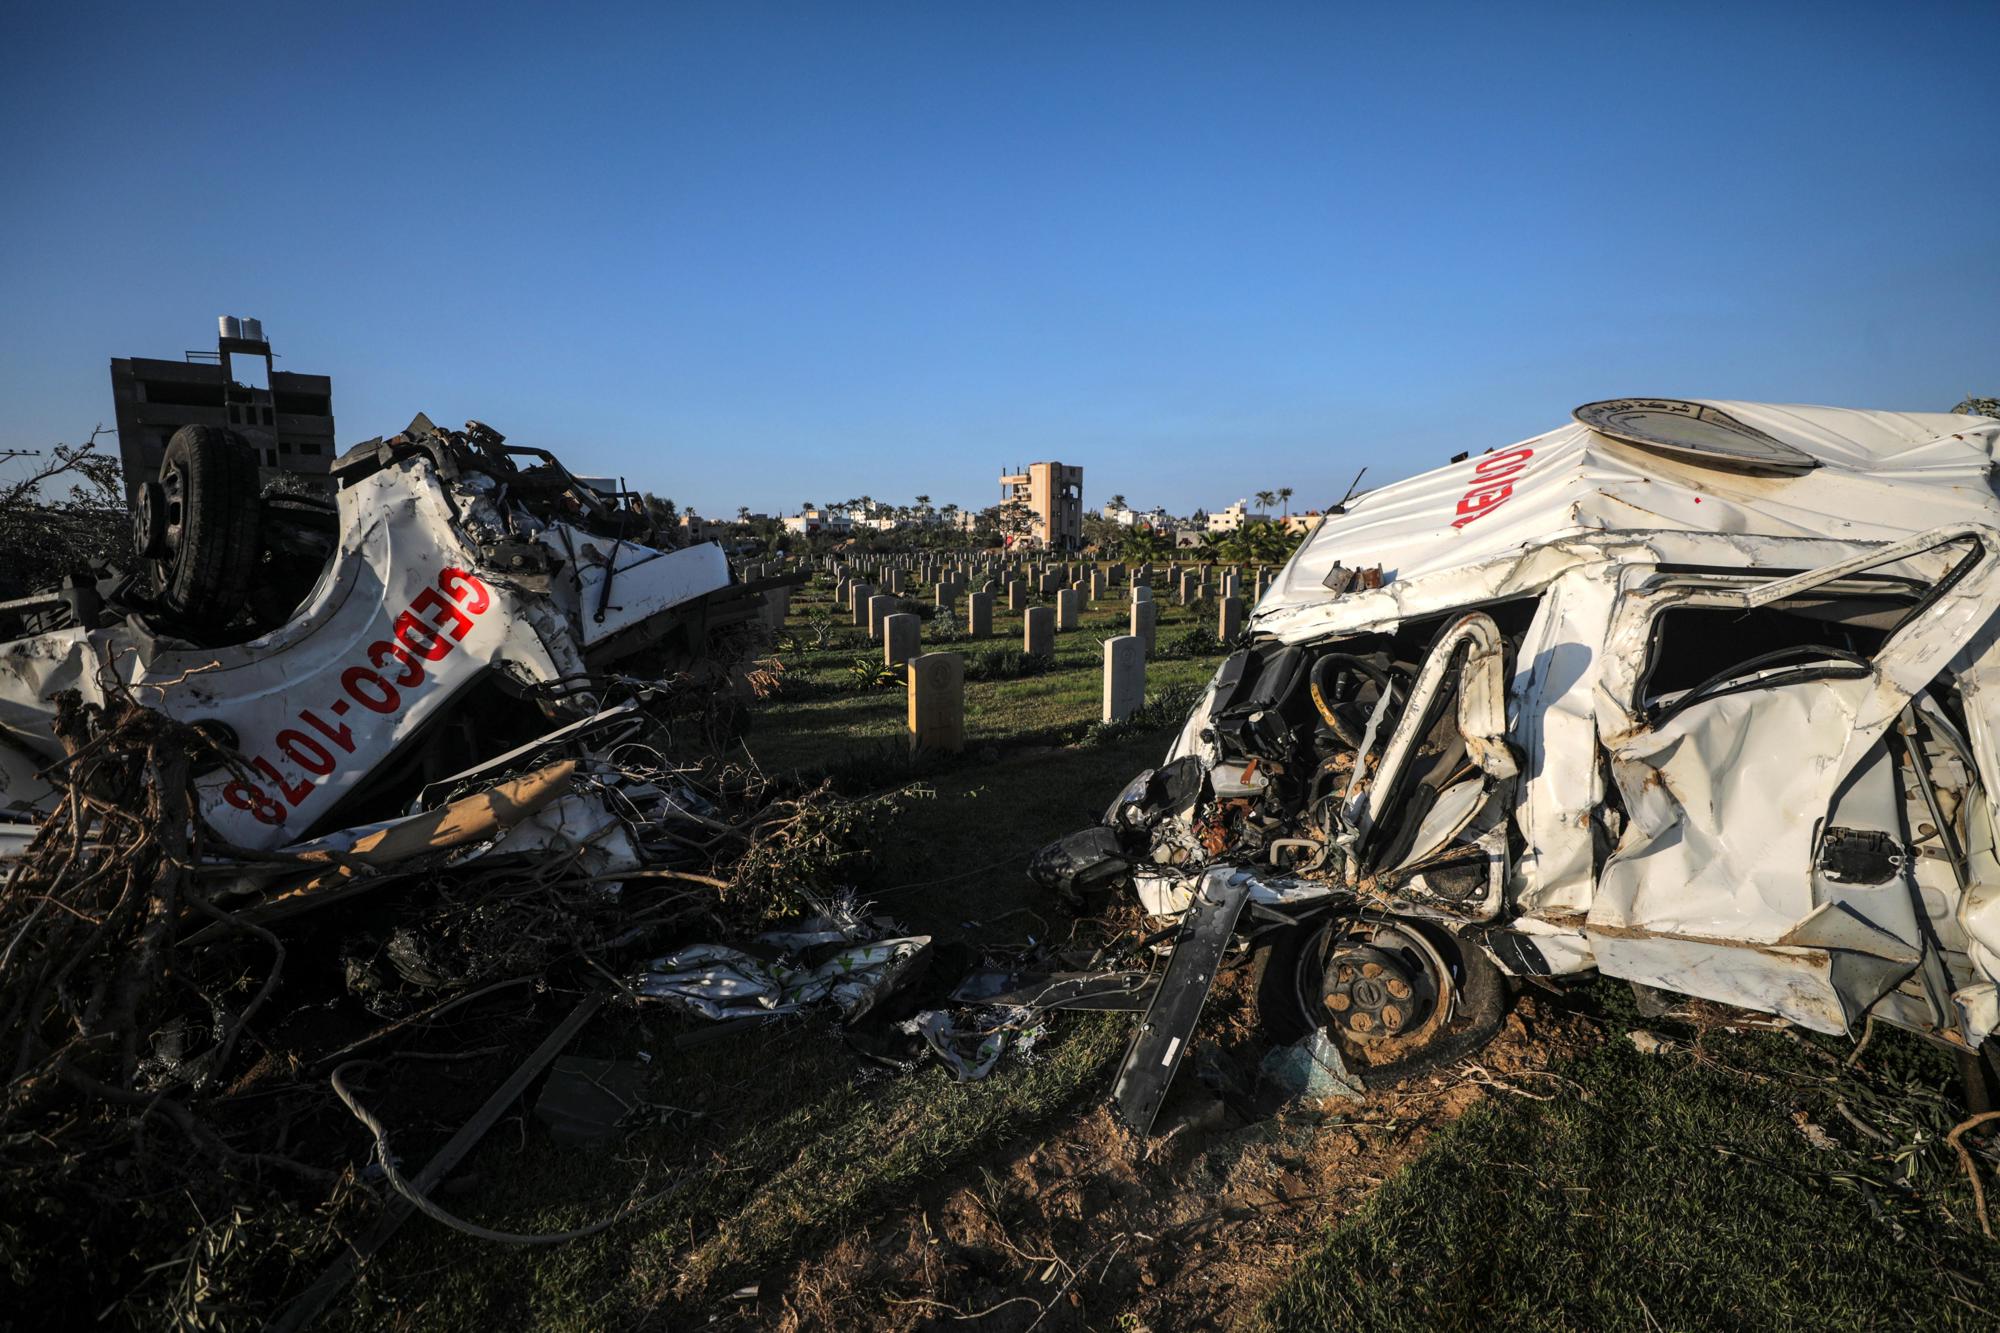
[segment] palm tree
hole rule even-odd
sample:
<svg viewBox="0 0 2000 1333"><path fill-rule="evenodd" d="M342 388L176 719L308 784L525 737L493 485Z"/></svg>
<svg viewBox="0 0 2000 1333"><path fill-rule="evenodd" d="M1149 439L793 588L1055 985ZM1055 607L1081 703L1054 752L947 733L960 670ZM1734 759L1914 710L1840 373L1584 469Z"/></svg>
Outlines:
<svg viewBox="0 0 2000 1333"><path fill-rule="evenodd" d="M1127 508L1126 497L1121 493L1112 495L1108 503L1110 508L1117 510L1123 510Z"/></svg>
<svg viewBox="0 0 2000 1333"><path fill-rule="evenodd" d="M747 523L751 512L746 504L745 506L739 506L738 515L739 522Z"/></svg>
<svg viewBox="0 0 2000 1333"><path fill-rule="evenodd" d="M1288 486L1278 488L1277 495L1284 505L1284 516L1289 517L1289 501L1294 493L1294 489Z"/></svg>
<svg viewBox="0 0 2000 1333"><path fill-rule="evenodd" d="M1269 507L1276 501L1276 493L1270 490L1264 490L1256 493L1254 498L1261 512L1267 512Z"/></svg>

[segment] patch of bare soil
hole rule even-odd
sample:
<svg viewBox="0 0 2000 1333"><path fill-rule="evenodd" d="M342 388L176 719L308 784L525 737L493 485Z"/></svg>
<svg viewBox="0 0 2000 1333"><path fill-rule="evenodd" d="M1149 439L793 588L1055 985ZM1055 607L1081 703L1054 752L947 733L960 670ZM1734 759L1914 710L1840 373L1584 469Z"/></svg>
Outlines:
<svg viewBox="0 0 2000 1333"><path fill-rule="evenodd" d="M1068 1330L1110 1327L1164 1330L1230 1326L1243 1320L1322 1233L1422 1149L1430 1134L1488 1096L1548 1097L1565 1089L1549 1066L1597 1039L1597 1029L1531 992L1519 1000L1499 1036L1467 1064L1356 1101L1295 1099L1271 1112L1243 1093L1267 1046L1242 1019L1242 989L1225 979L1151 1139L1140 1141L1097 1104L969 1175L941 1181L921 1198L764 1281L755 1301L738 1305L716 1324L781 1328Z"/></svg>

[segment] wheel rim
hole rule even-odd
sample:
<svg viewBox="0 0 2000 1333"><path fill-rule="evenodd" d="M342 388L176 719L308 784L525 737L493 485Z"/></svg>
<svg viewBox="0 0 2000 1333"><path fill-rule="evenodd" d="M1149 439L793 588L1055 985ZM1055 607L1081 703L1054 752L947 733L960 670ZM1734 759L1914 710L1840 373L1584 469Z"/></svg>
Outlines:
<svg viewBox="0 0 2000 1333"><path fill-rule="evenodd" d="M1296 980L1301 1004L1313 1023L1352 1049L1380 1059L1402 1059L1435 1038L1449 1022L1456 989L1451 967L1420 927L1408 922L1380 919L1338 918L1323 925L1301 953Z"/></svg>

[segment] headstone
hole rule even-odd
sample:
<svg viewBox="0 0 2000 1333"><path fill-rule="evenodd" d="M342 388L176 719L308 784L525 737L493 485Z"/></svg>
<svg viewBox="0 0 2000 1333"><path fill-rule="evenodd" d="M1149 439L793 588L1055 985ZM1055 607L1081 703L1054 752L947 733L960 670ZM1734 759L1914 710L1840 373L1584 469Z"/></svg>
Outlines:
<svg viewBox="0 0 2000 1333"><path fill-rule="evenodd" d="M990 590L968 594L967 629L970 638L988 638L992 632L992 616L994 595Z"/></svg>
<svg viewBox="0 0 2000 1333"><path fill-rule="evenodd" d="M1052 608L1044 606L1027 607L1024 616L1023 651L1028 656L1044 657L1052 654L1055 625L1055 614Z"/></svg>
<svg viewBox="0 0 2000 1333"><path fill-rule="evenodd" d="M908 706L907 725L913 752L932 751L959 752L964 747L964 657L956 653L930 653L914 657L908 661Z"/></svg>
<svg viewBox="0 0 2000 1333"><path fill-rule="evenodd" d="M1027 585L1025 580L1020 578L1014 578L1007 584L1008 604L1009 612L1026 610L1027 602Z"/></svg>
<svg viewBox="0 0 2000 1333"><path fill-rule="evenodd" d="M1222 597L1219 604L1217 637L1225 645L1232 644L1241 632L1243 623L1243 604L1240 598L1232 595Z"/></svg>
<svg viewBox="0 0 2000 1333"><path fill-rule="evenodd" d="M1133 602L1130 615L1130 633L1143 641L1146 653L1150 656L1156 649L1157 622L1158 606L1148 599Z"/></svg>
<svg viewBox="0 0 2000 1333"><path fill-rule="evenodd" d="M867 604L867 627L871 641L880 641L882 637L882 624L887 617L895 613L899 599L887 594L879 594L870 597Z"/></svg>
<svg viewBox="0 0 2000 1333"><path fill-rule="evenodd" d="M1184 606L1192 604L1199 595L1200 577L1196 571L1190 570L1182 572L1179 584L1179 604Z"/></svg>
<svg viewBox="0 0 2000 1333"><path fill-rule="evenodd" d="M1125 720L1143 704L1145 690L1146 642L1136 634L1109 638L1104 645L1102 722L1115 722Z"/></svg>
<svg viewBox="0 0 2000 1333"><path fill-rule="evenodd" d="M896 613L885 616L883 622L884 664L892 667L904 664L919 655L921 619L916 614Z"/></svg>
<svg viewBox="0 0 2000 1333"><path fill-rule="evenodd" d="M850 586L851 623L857 626L867 626L869 622L868 604L873 595L873 590L868 584L856 582Z"/></svg>
<svg viewBox="0 0 2000 1333"><path fill-rule="evenodd" d="M1056 593L1055 620L1055 627L1058 632L1073 631L1079 627L1081 612L1081 595L1076 588L1063 588Z"/></svg>
<svg viewBox="0 0 2000 1333"><path fill-rule="evenodd" d="M1135 604L1143 602L1150 603L1153 599L1153 593L1150 585L1142 582L1135 584L1131 590L1131 601Z"/></svg>

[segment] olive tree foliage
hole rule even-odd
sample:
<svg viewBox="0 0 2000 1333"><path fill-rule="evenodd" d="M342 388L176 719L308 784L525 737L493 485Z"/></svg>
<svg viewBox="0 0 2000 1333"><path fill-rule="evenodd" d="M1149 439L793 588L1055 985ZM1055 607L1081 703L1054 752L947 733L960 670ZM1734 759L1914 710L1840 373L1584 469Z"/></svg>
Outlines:
<svg viewBox="0 0 2000 1333"><path fill-rule="evenodd" d="M2000 398L1990 397L1968 396L1951 410L1955 413L2000 418Z"/></svg>
<svg viewBox="0 0 2000 1333"><path fill-rule="evenodd" d="M99 437L111 433L99 425L82 444L55 443L47 452L26 457L27 471L16 479L0 482L0 589L12 596L59 581L66 574L87 572L99 561L119 561L129 551L130 539L118 457L99 447Z"/></svg>

